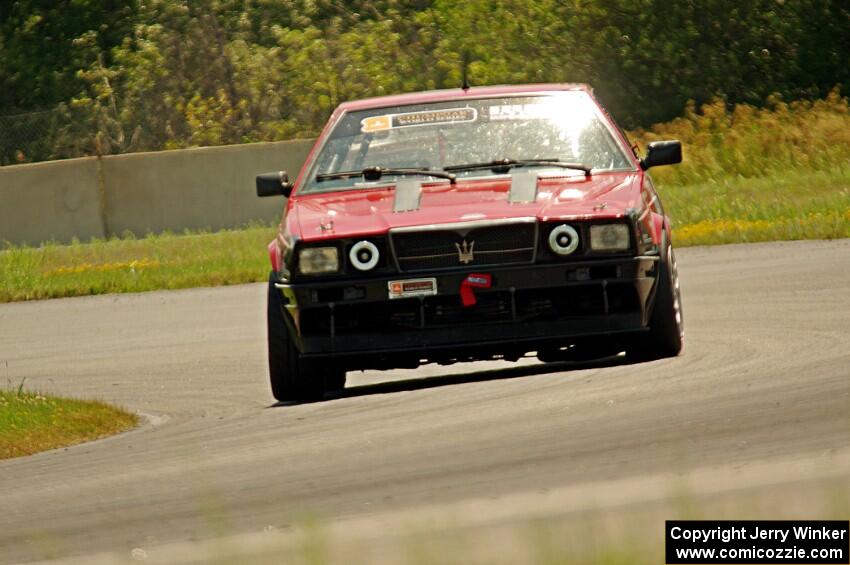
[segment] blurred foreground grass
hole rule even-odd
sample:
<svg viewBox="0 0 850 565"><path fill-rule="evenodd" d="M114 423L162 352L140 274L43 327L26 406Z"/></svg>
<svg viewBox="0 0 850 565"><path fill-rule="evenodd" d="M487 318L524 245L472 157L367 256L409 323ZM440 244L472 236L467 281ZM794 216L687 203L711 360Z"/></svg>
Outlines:
<svg viewBox="0 0 850 565"><path fill-rule="evenodd" d="M664 562L664 520L764 520L769 519L820 520L846 520L850 514L850 483L845 476L800 484L780 484L739 491L734 490L713 495L695 495L687 483L670 483L668 497L643 503L522 519L488 520L486 516L475 516L484 523L476 526L464 526L464 518L430 521L427 526L411 526L400 535L344 541L345 531L324 529L318 522L305 529L303 537L288 548L269 546L251 556L250 545L233 548L241 563L270 564L275 557L292 564L369 563L373 565L396 563L416 565L448 564L467 565L650 565Z"/></svg>
<svg viewBox="0 0 850 565"><path fill-rule="evenodd" d="M0 460L27 455L50 449L79 443L118 433L136 425L138 419L135 415L101 402L59 398L54 396L18 389L0 390Z"/></svg>
<svg viewBox="0 0 850 565"><path fill-rule="evenodd" d="M839 475L810 481L768 484L752 488L695 494L685 479L671 481L662 497L618 505L581 508L581 503L564 498L564 513L550 514L535 507L510 505L510 513L498 504L498 497L492 497L478 510L493 509L499 516L476 513L448 504L437 510L401 512L336 521L312 516L292 519L283 508L279 520L260 531L239 534L216 528L213 538L197 542L135 548L130 554L134 560L141 557L164 563L231 563L243 565L289 564L294 565L368 564L373 565L653 565L664 562L664 520L846 520L850 514L850 478ZM62 546L51 548L53 555L62 556ZM226 521L223 516L208 516L211 522ZM113 562L131 562L117 553ZM218 511L228 515L223 505Z"/></svg>
<svg viewBox="0 0 850 565"><path fill-rule="evenodd" d="M665 206L673 220L675 245L680 246L805 239L850 238L850 103L835 92L822 101L786 103L774 99L765 110L742 105L729 108L721 99L698 109L690 106L681 118L630 135L642 147L653 140L675 138L682 140L686 159L681 165L652 170ZM265 248L276 229L255 224L244 229L205 233L163 234L136 238L132 235L69 245L46 244L36 248L8 246L0 249L0 302L119 292L132 292L265 281L269 270Z"/></svg>

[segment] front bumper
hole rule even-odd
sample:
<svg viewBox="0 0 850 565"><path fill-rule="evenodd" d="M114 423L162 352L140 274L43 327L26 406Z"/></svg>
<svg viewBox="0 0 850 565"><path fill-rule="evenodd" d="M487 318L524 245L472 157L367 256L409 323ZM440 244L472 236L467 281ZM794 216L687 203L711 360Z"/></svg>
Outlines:
<svg viewBox="0 0 850 565"><path fill-rule="evenodd" d="M306 356L338 357L407 353L419 359L437 360L454 356L473 356L478 348L501 345L529 351L544 343L563 343L571 339L599 335L639 332L646 328L654 290L659 258L655 255L600 259L563 263L461 270L434 275L437 281L437 295L389 300L387 282L422 277L398 275L376 278L319 282L275 283L282 293L285 319L300 351ZM460 298L461 282L471 272L492 274L492 288L475 290L477 305L464 308Z"/></svg>

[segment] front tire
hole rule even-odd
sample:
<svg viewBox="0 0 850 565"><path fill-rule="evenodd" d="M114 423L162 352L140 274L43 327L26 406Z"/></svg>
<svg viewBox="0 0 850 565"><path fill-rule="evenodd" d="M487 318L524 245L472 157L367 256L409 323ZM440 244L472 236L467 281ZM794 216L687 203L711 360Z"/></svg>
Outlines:
<svg viewBox="0 0 850 565"><path fill-rule="evenodd" d="M672 245L666 237L665 251L659 264L658 275L658 283L652 312L649 322L649 331L638 338L627 353L630 358L641 361L673 357L677 356L682 352L684 341L684 329L681 296L677 265Z"/></svg>
<svg viewBox="0 0 850 565"><path fill-rule="evenodd" d="M273 397L279 401L310 401L321 400L328 389L335 390L343 387L345 382L345 371L321 360L306 360L300 354L285 322L280 291L275 287L273 279L269 284L267 306L267 326L269 374Z"/></svg>

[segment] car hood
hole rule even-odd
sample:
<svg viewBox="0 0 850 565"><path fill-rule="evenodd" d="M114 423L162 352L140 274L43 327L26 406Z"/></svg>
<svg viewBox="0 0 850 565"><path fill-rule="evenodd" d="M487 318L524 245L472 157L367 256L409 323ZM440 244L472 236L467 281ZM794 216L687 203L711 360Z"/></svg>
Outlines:
<svg viewBox="0 0 850 565"><path fill-rule="evenodd" d="M366 189L294 196L290 212L290 229L306 241L380 234L397 227L520 217L535 217L541 220L605 218L620 217L630 208L639 207L641 174L637 172L613 173L597 173L590 177L570 172L562 175L540 175L538 182L538 197L533 203L509 203L510 175L457 181L455 185L428 181L423 184L419 208L411 211L394 212L395 189L393 185Z"/></svg>

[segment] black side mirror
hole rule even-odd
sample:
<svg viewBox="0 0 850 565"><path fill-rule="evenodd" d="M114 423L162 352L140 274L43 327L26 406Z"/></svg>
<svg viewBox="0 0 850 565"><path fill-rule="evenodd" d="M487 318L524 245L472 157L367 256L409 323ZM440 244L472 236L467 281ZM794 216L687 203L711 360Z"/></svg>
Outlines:
<svg viewBox="0 0 850 565"><path fill-rule="evenodd" d="M284 195L282 196L289 197L294 186L289 181L288 174L284 171L277 171L279 172L266 173L256 176L256 186L257 196L262 197Z"/></svg>
<svg viewBox="0 0 850 565"><path fill-rule="evenodd" d="M667 141L659 141L650 143L648 147L647 155L641 162L641 167L645 170L655 166L677 164L682 162L682 153L681 142L676 140L671 140Z"/></svg>

